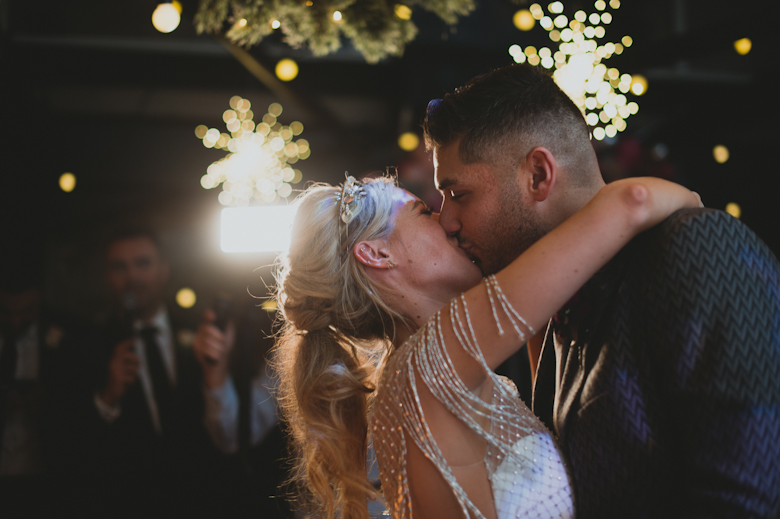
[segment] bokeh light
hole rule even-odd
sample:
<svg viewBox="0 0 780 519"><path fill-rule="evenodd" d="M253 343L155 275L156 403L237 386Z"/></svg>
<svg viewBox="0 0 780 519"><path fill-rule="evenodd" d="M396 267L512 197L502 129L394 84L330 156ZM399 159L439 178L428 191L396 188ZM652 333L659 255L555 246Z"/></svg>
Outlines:
<svg viewBox="0 0 780 519"><path fill-rule="evenodd" d="M516 11L513 17L513 22L516 28L523 31L530 31L535 25L536 21L530 11L526 9Z"/></svg>
<svg viewBox="0 0 780 519"><path fill-rule="evenodd" d="M76 179L75 174L68 172L62 174L59 178L59 186L62 191L68 193L72 192L75 188L76 184Z"/></svg>
<svg viewBox="0 0 780 519"><path fill-rule="evenodd" d="M341 12L337 10L336 12L335 10L332 16L332 17L334 21L339 22L342 20L342 14Z"/></svg>
<svg viewBox="0 0 780 519"><path fill-rule="evenodd" d="M197 298L195 293L191 288L184 287L177 291L175 298L178 305L184 309L191 308L195 305Z"/></svg>
<svg viewBox="0 0 780 519"><path fill-rule="evenodd" d="M547 5L547 11L537 2L528 7L529 14L546 30L551 41L555 42L556 48L511 45L508 50L513 60L518 63L526 62L552 70L555 81L582 111L591 130L592 137L597 140L615 136L627 128L626 118L637 113L639 108L637 103L627 101L625 94L642 95L647 89L646 79L639 75L623 74L615 67L607 67L604 63L614 55L622 53L633 44L633 38L624 34L618 42L605 41L606 27L615 20L615 12L621 5L620 0L597 0L590 11L580 9L569 15L563 2L555 1Z"/></svg>
<svg viewBox="0 0 780 519"><path fill-rule="evenodd" d="M401 4L396 4L394 7L394 13L397 18L404 20L410 20L412 16L412 10L408 6Z"/></svg>
<svg viewBox="0 0 780 519"><path fill-rule="evenodd" d="M737 203L732 202L727 204L725 208L725 212L738 219L740 218L742 213L741 208Z"/></svg>
<svg viewBox="0 0 780 519"><path fill-rule="evenodd" d="M419 137L415 133L411 132L405 132L399 136L398 141L398 146L403 150L409 152L416 150L419 145L420 141Z"/></svg>
<svg viewBox="0 0 780 519"><path fill-rule="evenodd" d="M730 156L730 153L727 147L723 145L716 145L713 149L713 157L717 163L722 164L728 161Z"/></svg>
<svg viewBox="0 0 780 519"><path fill-rule="evenodd" d="M630 91L635 95L640 96L644 94L647 90L648 86L646 78L640 75L633 75L630 86Z"/></svg>
<svg viewBox="0 0 780 519"><path fill-rule="evenodd" d="M162 3L157 5L152 15L152 21L153 25L159 32L166 33L170 33L178 27L181 17L180 10L170 3Z"/></svg>
<svg viewBox="0 0 780 519"><path fill-rule="evenodd" d="M229 134L200 124L195 131L205 147L227 150L228 154L223 158L211 164L199 181L204 189L213 189L222 185L222 191L217 198L222 205L238 207L254 204L271 204L287 198L292 194L291 184L296 184L303 179L299 169L293 169L291 165L308 158L311 153L309 142L305 139L296 139L303 131L303 123L294 120L288 127L278 120L284 111L280 103L271 103L259 124L254 123L250 100L234 95L229 102L230 108L221 115Z"/></svg>
<svg viewBox="0 0 780 519"><path fill-rule="evenodd" d="M276 66L275 69L276 76L283 81L291 81L297 77L299 70L297 63L293 60L288 58L286 58L279 61Z"/></svg>
<svg viewBox="0 0 780 519"><path fill-rule="evenodd" d="M735 50L741 55L746 55L751 51L752 47L752 41L748 38L742 38L735 41L734 46Z"/></svg>

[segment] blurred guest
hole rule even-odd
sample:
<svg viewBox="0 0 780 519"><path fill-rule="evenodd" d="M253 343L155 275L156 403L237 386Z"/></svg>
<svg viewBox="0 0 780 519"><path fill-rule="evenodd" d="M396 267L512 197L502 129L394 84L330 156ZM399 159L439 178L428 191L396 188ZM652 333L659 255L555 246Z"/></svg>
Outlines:
<svg viewBox="0 0 780 519"><path fill-rule="evenodd" d="M283 425L279 423L278 406L276 399L277 377L267 358L273 342L272 332L273 316L253 305L243 311L235 312L239 317L227 321L212 310L205 311L194 341L194 350L204 372L204 397L205 405L204 424L214 445L227 456L236 457L237 480L227 482L234 490L231 512L240 517L292 517L287 498L288 489L285 484L288 474L286 442ZM372 448L367 469L378 486L379 476ZM370 517L380 517L386 508L379 502L369 502Z"/></svg>
<svg viewBox="0 0 780 519"><path fill-rule="evenodd" d="M205 311L194 341L194 350L204 373L203 395L205 404L204 424L215 447L234 460L233 479L225 483L231 489L230 512L243 517L290 517L286 501L279 496L286 474L283 459L286 455L283 434L277 418L277 404L274 396L275 380L272 372L265 361L265 356L272 343L270 336L271 321L257 308L252 306L239 313L238 319L226 320L212 310Z"/></svg>
<svg viewBox="0 0 780 519"><path fill-rule="evenodd" d="M207 485L210 465L208 439L202 424L203 404L201 393L202 374L191 348L181 343L187 329L175 320L164 303L163 292L169 277L169 266L161 254L157 239L152 232L139 228L128 228L116 233L110 240L105 252L105 280L114 304L112 316L103 327L97 371L102 375L93 396L93 438L95 469L109 502L117 504L130 515L171 512L182 513L186 506L202 508L209 494L198 491L198 484Z"/></svg>
<svg viewBox="0 0 780 519"><path fill-rule="evenodd" d="M72 471L77 460L68 456L72 453L74 430L71 412L86 371L76 348L82 342L83 326L44 304L43 271L43 257L41 253L24 254L15 242L12 248L15 256L5 255L0 266L0 496L3 504L4 517L41 513L52 510L45 507L55 488L62 490L67 480L54 484L53 474L60 475Z"/></svg>

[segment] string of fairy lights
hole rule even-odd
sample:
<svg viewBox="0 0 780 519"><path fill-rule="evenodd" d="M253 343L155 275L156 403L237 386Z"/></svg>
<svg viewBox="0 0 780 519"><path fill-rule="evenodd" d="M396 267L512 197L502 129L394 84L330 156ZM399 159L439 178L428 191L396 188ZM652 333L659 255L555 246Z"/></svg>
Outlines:
<svg viewBox="0 0 780 519"><path fill-rule="evenodd" d="M565 13L563 2L556 1L549 4L546 9L536 3L516 13L513 20L520 30L530 30L537 23L548 32L549 38L557 44L557 48L512 45L509 49L510 56L518 63L528 62L549 69L554 69L553 76L556 82L584 113L594 139L602 140L606 137L612 138L627 128L626 119L640 111L638 103L625 95L641 96L647 89L647 80L640 75L627 74L605 64L612 56L621 54L633 44L633 39L626 34L616 42L606 41L608 26L613 22L613 12L620 8L620 0L597 0L591 13L578 9L570 19Z"/></svg>
<svg viewBox="0 0 780 519"><path fill-rule="evenodd" d="M308 158L311 152L307 139L296 139L303 131L303 123L296 121L284 126L278 119L284 110L280 103L271 104L259 123L255 123L250 101L236 95L229 100L230 108L223 113L223 119L228 133L201 124L195 129L195 133L205 147L227 150L229 154L209 165L206 174L201 177L201 185L206 189L213 189L222 186L218 199L223 206L240 207L253 203L272 204L291 195L292 185L301 182L302 172L291 165Z"/></svg>

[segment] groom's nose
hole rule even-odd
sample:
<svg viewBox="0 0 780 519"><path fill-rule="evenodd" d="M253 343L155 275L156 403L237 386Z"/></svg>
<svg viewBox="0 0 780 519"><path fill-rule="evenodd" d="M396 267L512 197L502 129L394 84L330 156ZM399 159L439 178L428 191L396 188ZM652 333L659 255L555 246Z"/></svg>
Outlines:
<svg viewBox="0 0 780 519"><path fill-rule="evenodd" d="M457 235L460 231L462 226L459 219L453 210L449 209L448 205L445 201L442 205L438 220L440 224L448 235Z"/></svg>

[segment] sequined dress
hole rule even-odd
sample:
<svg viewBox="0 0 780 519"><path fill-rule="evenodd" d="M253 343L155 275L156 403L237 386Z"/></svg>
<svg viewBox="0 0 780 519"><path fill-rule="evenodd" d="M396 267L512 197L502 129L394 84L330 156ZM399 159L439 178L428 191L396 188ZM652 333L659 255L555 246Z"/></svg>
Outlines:
<svg viewBox="0 0 780 519"><path fill-rule="evenodd" d="M460 344L482 367L492 386L492 400L487 402L468 390L456 372L445 347L442 331L442 312L438 313L390 357L384 367L369 421L373 444L376 451L387 510L396 519L411 519L413 515L407 472L407 441L412 441L434 464L452 490L466 518L480 518L484 516L461 487L446 460L425 418L417 387L423 383L437 400L488 443L484 459L498 518L568 518L574 516L570 481L563 457L551 434L520 399L513 384L493 372L487 365L478 346L468 314L465 297L461 296L450 303L451 323ZM512 320L512 310L492 277L485 280L498 330L503 333L496 312L503 310ZM520 316L515 314L514 325L522 340L528 330Z"/></svg>

